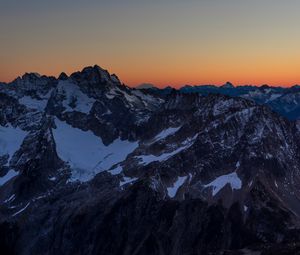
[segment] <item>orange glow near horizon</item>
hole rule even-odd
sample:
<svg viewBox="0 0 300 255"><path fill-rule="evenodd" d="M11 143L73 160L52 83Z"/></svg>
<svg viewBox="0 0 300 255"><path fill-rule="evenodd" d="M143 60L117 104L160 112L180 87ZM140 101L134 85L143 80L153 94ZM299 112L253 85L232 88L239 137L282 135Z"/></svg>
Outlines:
<svg viewBox="0 0 300 255"><path fill-rule="evenodd" d="M300 73L295 67L300 66L300 62L284 68L279 62L267 65L263 63L248 66L240 65L239 67L233 66L228 66L222 69L218 67L201 66L196 64L191 66L179 66L173 65L169 67L167 65L157 66L136 67L132 69L116 65L107 66L99 64L101 67L108 70L111 74L115 73L124 84L133 87L143 83L150 83L162 88L168 86L178 88L185 85L201 85L208 84L221 85L228 81L232 82L235 85L258 85L267 84L271 86L279 86L288 87L299 83L300 79ZM51 68L40 66L24 69L21 67L13 69L14 72L10 72L0 73L0 81L5 82L10 82L19 76L21 76L26 72L37 72L43 75L53 76L58 77L61 72L65 72L69 75L74 72L82 70L86 66L94 65L94 63L81 66L69 66L68 68L61 66L54 66Z"/></svg>
<svg viewBox="0 0 300 255"><path fill-rule="evenodd" d="M291 0L241 1L232 0L196 1L192 0L184 1L144 1L130 0L98 1L64 0L60 1L30 0L16 4L12 1L7 1L0 9L0 81L8 82L27 72L37 72L41 74L57 76L62 72L69 74L84 67L96 64L117 75L125 85L134 86L144 83L151 83L159 87L208 84L223 85L227 80L236 85L257 85L268 84L274 86L292 86L300 83L300 41L298 13L300 2Z"/></svg>

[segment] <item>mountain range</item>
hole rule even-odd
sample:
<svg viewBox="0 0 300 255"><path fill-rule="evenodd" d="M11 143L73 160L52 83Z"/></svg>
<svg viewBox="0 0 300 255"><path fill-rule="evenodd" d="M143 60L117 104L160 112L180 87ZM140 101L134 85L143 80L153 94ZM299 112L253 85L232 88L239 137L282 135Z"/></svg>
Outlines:
<svg viewBox="0 0 300 255"><path fill-rule="evenodd" d="M197 93L206 96L210 94L220 94L229 96L234 97L240 97L251 100L257 103L257 104L266 105L274 111L287 118L291 120L296 120L300 118L300 105L299 107L300 99L300 85L295 85L291 87L274 87L266 85L258 86L249 85L237 86L235 87L232 83L228 82L221 86L209 85L192 86L188 85L184 86L176 90L184 94ZM150 89L154 92L164 94L168 94L172 92L175 88L167 87L162 89L155 87L141 87L144 89Z"/></svg>
<svg viewBox="0 0 300 255"><path fill-rule="evenodd" d="M300 122L299 99L300 91L299 87L285 88L244 86L236 87L229 83L224 86L187 86L177 90L172 88L160 89L151 87L146 89L129 88L114 75L98 66L91 66L67 76L64 72L57 78L28 73L10 83L1 83L0 89L0 254L88 254L135 255L150 254L164 255L199 254L298 254L300 249Z"/></svg>

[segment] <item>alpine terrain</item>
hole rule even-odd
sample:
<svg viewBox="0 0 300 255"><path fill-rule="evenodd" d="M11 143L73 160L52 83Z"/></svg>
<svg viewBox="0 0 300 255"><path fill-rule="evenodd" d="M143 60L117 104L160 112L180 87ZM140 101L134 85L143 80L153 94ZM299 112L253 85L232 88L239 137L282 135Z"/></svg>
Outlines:
<svg viewBox="0 0 300 255"><path fill-rule="evenodd" d="M41 255L101 254L116 255L179 255L212 254L300 254L300 121L300 90L297 86L289 89L267 87L234 87L230 82L221 87L208 86L184 87L178 90L149 87L141 89L130 88L121 83L118 77L97 66L92 66L67 76L64 72L57 78L28 73L10 83L0 83L0 254Z"/></svg>

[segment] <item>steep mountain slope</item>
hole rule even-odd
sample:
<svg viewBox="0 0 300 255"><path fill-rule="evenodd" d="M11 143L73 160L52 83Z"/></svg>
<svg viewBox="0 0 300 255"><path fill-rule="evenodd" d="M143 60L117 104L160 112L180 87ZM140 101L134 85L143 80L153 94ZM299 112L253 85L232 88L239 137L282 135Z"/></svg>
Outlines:
<svg viewBox="0 0 300 255"><path fill-rule="evenodd" d="M0 248L2 254L231 254L238 251L244 255L250 250L269 255L275 249L293 253L299 247L300 191L299 175L300 163L299 123L289 121L266 107L242 98L223 95L201 95L197 93L183 93L179 91L163 94L145 90L130 89L121 83L118 78L99 67L94 65L68 76L62 73L58 79L28 73L14 82L0 86Z"/></svg>

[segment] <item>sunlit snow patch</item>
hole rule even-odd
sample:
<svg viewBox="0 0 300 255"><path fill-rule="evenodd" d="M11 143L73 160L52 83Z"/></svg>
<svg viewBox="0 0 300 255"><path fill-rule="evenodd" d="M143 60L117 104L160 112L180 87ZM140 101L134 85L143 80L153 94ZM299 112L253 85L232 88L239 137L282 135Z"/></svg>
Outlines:
<svg viewBox="0 0 300 255"><path fill-rule="evenodd" d="M78 180L83 182L91 180L98 172L110 169L114 165L125 160L128 154L129 154L138 147L138 142L121 141L120 139L115 140L113 143L107 146L104 145L101 138L96 136L90 131L83 131L73 127L57 119L55 121L57 128L52 130L56 143L56 147L59 157L70 165L72 172L72 176L70 181L74 181Z"/></svg>
<svg viewBox="0 0 300 255"><path fill-rule="evenodd" d="M242 185L242 182L238 176L236 172L234 172L229 174L220 176L210 183L204 186L205 188L210 187L214 188L213 189L213 196L215 196L226 184L230 184L231 188L234 189L241 189Z"/></svg>

